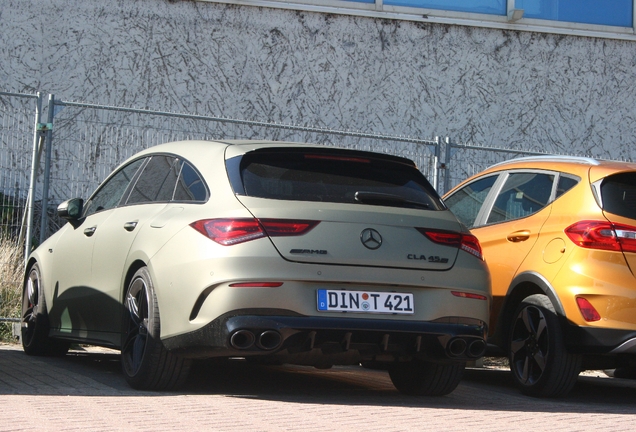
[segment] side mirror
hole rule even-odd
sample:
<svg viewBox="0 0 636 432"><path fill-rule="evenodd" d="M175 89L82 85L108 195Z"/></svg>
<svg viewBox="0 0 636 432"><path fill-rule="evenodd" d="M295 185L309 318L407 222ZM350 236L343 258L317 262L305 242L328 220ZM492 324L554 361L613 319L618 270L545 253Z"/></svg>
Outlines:
<svg viewBox="0 0 636 432"><path fill-rule="evenodd" d="M57 209L57 213L59 217L68 221L72 225L76 228L80 223L80 219L82 214L83 208L83 199L79 198L74 198L64 202L59 205Z"/></svg>

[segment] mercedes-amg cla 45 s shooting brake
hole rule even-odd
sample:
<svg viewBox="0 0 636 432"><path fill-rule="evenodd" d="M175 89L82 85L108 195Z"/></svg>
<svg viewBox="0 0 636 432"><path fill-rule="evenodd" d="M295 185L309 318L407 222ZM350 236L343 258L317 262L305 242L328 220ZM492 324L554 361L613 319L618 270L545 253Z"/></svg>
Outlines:
<svg viewBox="0 0 636 432"><path fill-rule="evenodd" d="M303 144L248 141L188 141L163 144L138 153L115 170L86 201L76 198L60 204L57 214L69 222L29 255L25 276L22 312L22 346L29 355L65 354L72 342L120 349L123 374L132 387L142 389L172 389L185 382L193 359L238 357L246 360L316 366L353 365L387 369L396 388L407 394L443 395L457 387L466 363L484 355L490 297L490 278L477 240L453 215L411 160L382 154Z"/></svg>

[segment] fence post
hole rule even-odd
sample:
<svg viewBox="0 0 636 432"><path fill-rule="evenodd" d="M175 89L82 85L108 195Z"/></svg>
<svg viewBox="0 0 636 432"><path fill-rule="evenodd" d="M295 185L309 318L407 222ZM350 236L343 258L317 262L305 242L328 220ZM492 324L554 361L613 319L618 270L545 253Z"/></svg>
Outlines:
<svg viewBox="0 0 636 432"><path fill-rule="evenodd" d="M434 164L432 187L439 193L438 185L439 187L439 169L440 147L440 141L438 136L435 136L434 141L435 141Z"/></svg>
<svg viewBox="0 0 636 432"><path fill-rule="evenodd" d="M445 166L444 189L444 193L448 192L451 187L451 183L450 172L452 152L452 143L449 137L446 137L445 158Z"/></svg>
<svg viewBox="0 0 636 432"><path fill-rule="evenodd" d="M50 94L49 95L47 117L47 121L45 145L45 161L42 196L42 206L39 243L42 243L48 236L48 200L50 176L50 172L52 148L52 128L54 113L54 95Z"/></svg>
<svg viewBox="0 0 636 432"><path fill-rule="evenodd" d="M24 261L26 266L28 257L30 253L32 244L32 233L34 214L35 192L35 188L39 163L39 157L42 135L40 131L41 119L42 97L41 93L39 91L37 94L33 141L33 149L29 187L27 205L26 230Z"/></svg>

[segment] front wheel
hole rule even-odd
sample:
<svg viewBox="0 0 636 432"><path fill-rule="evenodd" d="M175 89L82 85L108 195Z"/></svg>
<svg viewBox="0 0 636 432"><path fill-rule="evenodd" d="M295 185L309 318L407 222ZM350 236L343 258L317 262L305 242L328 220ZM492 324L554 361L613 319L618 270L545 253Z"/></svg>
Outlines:
<svg viewBox="0 0 636 432"><path fill-rule="evenodd" d="M465 368L465 364L443 364L425 361L412 361L408 363L398 363L392 366L389 370L389 375L394 385L400 392L408 395L423 396L442 396L450 393L457 387L461 380Z"/></svg>
<svg viewBox="0 0 636 432"><path fill-rule="evenodd" d="M22 297L21 322L21 338L23 349L27 355L65 355L71 345L67 342L53 339L49 337L49 323L46 303L42 286L41 274L38 264L34 263L30 268L24 282Z"/></svg>
<svg viewBox="0 0 636 432"><path fill-rule="evenodd" d="M126 379L130 386L137 389L150 390L168 390L177 388L184 383L187 378L191 363L191 359L185 359L167 350L160 339L160 313L153 285L148 271L145 267L138 270L133 277L127 289L124 299L124 311L121 355L122 369Z"/></svg>
<svg viewBox="0 0 636 432"><path fill-rule="evenodd" d="M575 385L581 366L581 355L569 353L565 347L564 342L563 332L553 306L547 296L538 294L527 297L520 305L515 313L509 340L509 353L510 367L515 381L522 393L532 396L543 397L560 397L566 395Z"/></svg>

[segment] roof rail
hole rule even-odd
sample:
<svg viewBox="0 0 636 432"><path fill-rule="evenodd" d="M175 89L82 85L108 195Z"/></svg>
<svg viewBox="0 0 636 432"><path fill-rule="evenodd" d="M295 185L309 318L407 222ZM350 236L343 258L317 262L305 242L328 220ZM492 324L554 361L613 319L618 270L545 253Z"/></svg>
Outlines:
<svg viewBox="0 0 636 432"><path fill-rule="evenodd" d="M570 162L582 164L587 165L600 165L600 161L596 159L588 157L571 156L563 155L548 155L544 156L529 156L516 158L512 159L492 165L491 167L495 167L497 166L514 162Z"/></svg>

